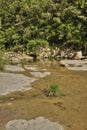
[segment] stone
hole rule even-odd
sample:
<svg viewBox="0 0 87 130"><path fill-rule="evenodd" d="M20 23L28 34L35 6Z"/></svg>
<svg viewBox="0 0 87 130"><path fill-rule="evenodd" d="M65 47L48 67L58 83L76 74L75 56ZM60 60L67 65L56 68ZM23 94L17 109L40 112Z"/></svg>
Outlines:
<svg viewBox="0 0 87 130"><path fill-rule="evenodd" d="M35 65L30 66L32 65L24 65L24 68L28 70L34 71L38 71L39 68Z"/></svg>
<svg viewBox="0 0 87 130"><path fill-rule="evenodd" d="M83 58L82 53L82 51L78 51L76 54L75 60L76 59L77 60L81 60Z"/></svg>
<svg viewBox="0 0 87 130"><path fill-rule="evenodd" d="M73 70L80 71L87 71L87 65L84 65L80 67L68 67L69 70Z"/></svg>
<svg viewBox="0 0 87 130"><path fill-rule="evenodd" d="M37 117L36 119L32 119L28 121L23 119L13 120L8 122L5 127L6 127L6 130L64 130L64 127L61 125L57 123L49 121L50 120L43 118L45 117Z"/></svg>
<svg viewBox="0 0 87 130"><path fill-rule="evenodd" d="M65 64L65 66L83 66L81 65L86 64L86 61L84 60L62 60L61 59L60 64Z"/></svg>
<svg viewBox="0 0 87 130"><path fill-rule="evenodd" d="M49 72L31 72L29 73L35 77L44 78L42 77L48 76L52 73Z"/></svg>
<svg viewBox="0 0 87 130"><path fill-rule="evenodd" d="M6 130L26 130L25 127L26 129L28 125L28 121L21 119L22 120L17 120L9 121L6 126Z"/></svg>
<svg viewBox="0 0 87 130"><path fill-rule="evenodd" d="M61 60L60 63L60 65L67 67L69 70L76 70L83 71L87 71L87 61L85 60Z"/></svg>
<svg viewBox="0 0 87 130"><path fill-rule="evenodd" d="M21 54L23 55L18 58L22 61L33 61L33 57L31 56L25 55L27 54Z"/></svg>
<svg viewBox="0 0 87 130"><path fill-rule="evenodd" d="M67 67L70 66L66 63L64 62L66 61L61 60L60 63L61 66Z"/></svg>
<svg viewBox="0 0 87 130"><path fill-rule="evenodd" d="M21 72L25 71L21 66L15 65L6 65L5 68L6 71L17 72Z"/></svg>
<svg viewBox="0 0 87 130"><path fill-rule="evenodd" d="M11 57L11 63L20 63L22 61L17 57Z"/></svg>
<svg viewBox="0 0 87 130"><path fill-rule="evenodd" d="M65 57L65 52L63 50L60 52L61 58L63 58Z"/></svg>
<svg viewBox="0 0 87 130"><path fill-rule="evenodd" d="M11 92L18 91L23 91L31 89L31 85L30 87L31 83L33 83L36 79L35 78L31 78L23 75L24 74L19 74L5 73L0 73L0 95L4 95Z"/></svg>
<svg viewBox="0 0 87 130"><path fill-rule="evenodd" d="M30 56L24 53L18 52L20 53L10 52L6 52L4 56L8 58L11 63L20 63L24 61L33 61L33 57Z"/></svg>

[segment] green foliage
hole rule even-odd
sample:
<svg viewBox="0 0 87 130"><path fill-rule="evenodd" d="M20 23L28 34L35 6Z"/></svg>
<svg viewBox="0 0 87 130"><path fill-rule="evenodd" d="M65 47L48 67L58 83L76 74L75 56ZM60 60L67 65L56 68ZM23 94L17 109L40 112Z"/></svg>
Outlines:
<svg viewBox="0 0 87 130"><path fill-rule="evenodd" d="M0 69L1 71L4 70L5 65L9 63L9 59L5 54L5 47L2 43L0 46Z"/></svg>
<svg viewBox="0 0 87 130"><path fill-rule="evenodd" d="M41 47L45 48L49 46L49 44L46 40L40 39L36 39L32 40L29 40L27 46L27 52L31 52L33 54L38 55L41 48Z"/></svg>
<svg viewBox="0 0 87 130"><path fill-rule="evenodd" d="M49 96L58 96L62 95L61 89L60 89L59 85L58 85L55 83L54 83L50 85L49 88L46 89L46 95Z"/></svg>
<svg viewBox="0 0 87 130"><path fill-rule="evenodd" d="M11 51L18 52L22 52L23 53L25 49L23 45L15 45L14 47L10 47L9 51L10 50Z"/></svg>
<svg viewBox="0 0 87 130"><path fill-rule="evenodd" d="M5 62L3 58L4 52L5 51L0 50L0 70L3 70L4 68L4 64L5 66L4 62Z"/></svg>
<svg viewBox="0 0 87 130"><path fill-rule="evenodd" d="M71 0L73 1L65 0L39 0L20 0L22 1L14 0L0 0L0 44L6 45L5 46L5 48L9 48L22 45L26 48L27 45L28 47L28 48L32 48L33 44L35 45L37 41L34 43L35 40L33 39L45 39L43 40L49 42L50 46L54 45L52 44L59 45L61 42L61 46L77 46L77 49L79 45L81 48L86 47L87 39L87 13L87 4L86 0L75 0L77 1ZM32 41L32 45L31 43Z"/></svg>

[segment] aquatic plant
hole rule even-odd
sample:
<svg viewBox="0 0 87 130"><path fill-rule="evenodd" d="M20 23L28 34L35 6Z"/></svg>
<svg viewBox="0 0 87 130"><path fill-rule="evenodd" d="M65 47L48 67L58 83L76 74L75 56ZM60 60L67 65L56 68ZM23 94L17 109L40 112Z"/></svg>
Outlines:
<svg viewBox="0 0 87 130"><path fill-rule="evenodd" d="M50 85L45 91L47 96L58 96L62 95L62 92L58 84L54 83L50 84Z"/></svg>

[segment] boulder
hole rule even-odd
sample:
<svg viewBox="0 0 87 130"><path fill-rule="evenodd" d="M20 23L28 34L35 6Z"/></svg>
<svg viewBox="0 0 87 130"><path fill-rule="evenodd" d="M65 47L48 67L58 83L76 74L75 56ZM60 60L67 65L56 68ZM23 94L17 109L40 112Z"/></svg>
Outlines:
<svg viewBox="0 0 87 130"><path fill-rule="evenodd" d="M82 51L77 51L75 58L77 60L81 60L83 58L82 53Z"/></svg>
<svg viewBox="0 0 87 130"><path fill-rule="evenodd" d="M61 60L60 63L61 66L68 67L69 65L64 61L66 60Z"/></svg>

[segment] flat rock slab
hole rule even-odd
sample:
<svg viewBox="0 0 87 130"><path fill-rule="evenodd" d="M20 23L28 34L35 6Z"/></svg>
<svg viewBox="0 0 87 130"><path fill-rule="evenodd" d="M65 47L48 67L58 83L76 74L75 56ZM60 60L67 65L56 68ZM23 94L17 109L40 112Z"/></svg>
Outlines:
<svg viewBox="0 0 87 130"><path fill-rule="evenodd" d="M35 65L31 65L33 66L29 65L24 65L24 68L28 70L34 71L38 71L40 69Z"/></svg>
<svg viewBox="0 0 87 130"><path fill-rule="evenodd" d="M70 66L81 66L85 64L87 64L87 61L85 60L61 60L60 63L63 64L64 63Z"/></svg>
<svg viewBox="0 0 87 130"><path fill-rule="evenodd" d="M87 65L84 65L80 67L66 67L70 70L74 70L79 71L87 71Z"/></svg>
<svg viewBox="0 0 87 130"><path fill-rule="evenodd" d="M34 120L34 119L28 121L26 120L21 119L17 120L13 120L8 122L5 127L6 127L6 130L64 130L63 126L57 123L49 121L49 120L42 117L39 117Z"/></svg>
<svg viewBox="0 0 87 130"><path fill-rule="evenodd" d="M15 72L21 72L25 71L21 66L15 65L6 65L5 68L6 71Z"/></svg>
<svg viewBox="0 0 87 130"><path fill-rule="evenodd" d="M0 95L4 95L10 92L17 91L26 90L31 89L30 85L32 85L30 84L36 80L35 78L31 78L23 75L24 74L19 74L5 73L0 73Z"/></svg>
<svg viewBox="0 0 87 130"><path fill-rule="evenodd" d="M35 77L44 78L42 77L48 76L52 73L49 72L28 72Z"/></svg>
<svg viewBox="0 0 87 130"><path fill-rule="evenodd" d="M61 60L60 63L60 65L67 67L69 70L81 70L79 71L83 70L81 71L87 71L87 60Z"/></svg>

